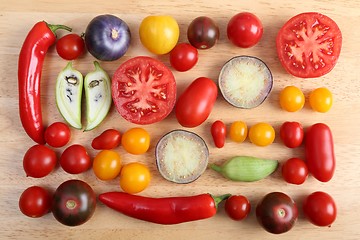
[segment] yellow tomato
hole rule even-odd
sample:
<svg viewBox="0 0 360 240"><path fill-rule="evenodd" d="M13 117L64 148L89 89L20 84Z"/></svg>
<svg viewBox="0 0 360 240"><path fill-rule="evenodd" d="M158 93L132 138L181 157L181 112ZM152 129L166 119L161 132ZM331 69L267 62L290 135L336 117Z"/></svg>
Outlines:
<svg viewBox="0 0 360 240"><path fill-rule="evenodd" d="M97 178L101 180L111 180L115 178L119 175L121 168L121 159L120 155L116 152L112 150L101 150L95 157L93 163L93 171Z"/></svg>
<svg viewBox="0 0 360 240"><path fill-rule="evenodd" d="M146 188L147 188L149 184L151 179L151 175L149 170L148 167L141 163L133 162L135 163L131 163L124 165L121 171L120 176L120 186L122 190L128 193L133 194L138 193L142 191Z"/></svg>
<svg viewBox="0 0 360 240"><path fill-rule="evenodd" d="M275 131L273 127L270 124L266 123L257 123L250 128L249 133L249 138L252 143L258 146L265 146L269 145L274 142L275 136Z"/></svg>
<svg viewBox="0 0 360 240"><path fill-rule="evenodd" d="M141 128L133 128L131 129L130 129L124 133L121 140L121 144L125 150L129 153L137 155L145 153L149 149L150 143L150 137L149 133L145 130Z"/></svg>
<svg viewBox="0 0 360 240"><path fill-rule="evenodd" d="M230 139L234 141L239 143L243 142L246 138L248 133L248 129L246 123L242 121L236 121L231 124L229 133Z"/></svg>
<svg viewBox="0 0 360 240"><path fill-rule="evenodd" d="M139 30L140 39L145 48L146 48L151 52L155 54L166 54L170 52L174 48L178 41L180 32L178 23L173 17L169 16L149 16L144 18L140 25Z"/></svg>
<svg viewBox="0 0 360 240"><path fill-rule="evenodd" d="M302 91L298 88L294 86L287 86L281 91L280 96L280 104L283 109L289 112L295 112L303 108L305 101L305 97Z"/></svg>
<svg viewBox="0 0 360 240"><path fill-rule="evenodd" d="M327 88L323 87L322 88L318 88L314 90L310 93L309 100L310 105L313 110L319 112L324 113L328 111L329 111L332 106L333 100L332 94Z"/></svg>

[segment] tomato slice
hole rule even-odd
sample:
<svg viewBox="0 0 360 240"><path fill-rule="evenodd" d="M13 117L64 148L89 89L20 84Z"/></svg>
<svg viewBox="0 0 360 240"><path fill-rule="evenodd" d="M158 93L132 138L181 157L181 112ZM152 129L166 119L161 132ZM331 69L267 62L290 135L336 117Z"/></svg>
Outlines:
<svg viewBox="0 0 360 240"><path fill-rule="evenodd" d="M176 84L174 76L169 68L160 61L150 57L142 56L138 56L123 63L115 72L112 79L112 93L113 101L117 109L121 116L130 122L143 125L158 122L162 120L168 116L174 107L176 99Z"/></svg>
<svg viewBox="0 0 360 240"><path fill-rule="evenodd" d="M277 52L281 63L286 70L291 74L297 77L306 78L313 78L323 76L333 69L337 61L340 54L342 43L342 35L340 30L336 23L330 18L322 14L314 12L308 12L306 13L302 13L293 17L285 23L278 33L276 41L277 47Z"/></svg>

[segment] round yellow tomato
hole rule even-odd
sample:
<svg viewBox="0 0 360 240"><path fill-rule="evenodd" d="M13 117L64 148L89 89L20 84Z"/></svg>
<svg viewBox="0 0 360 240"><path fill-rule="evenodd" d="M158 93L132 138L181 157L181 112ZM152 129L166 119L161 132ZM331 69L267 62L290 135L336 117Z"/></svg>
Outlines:
<svg viewBox="0 0 360 240"><path fill-rule="evenodd" d="M229 133L230 139L236 142L240 143L244 141L245 141L246 138L248 133L248 129L246 123L242 121L236 121L231 124Z"/></svg>
<svg viewBox="0 0 360 240"><path fill-rule="evenodd" d="M127 130L123 135L121 140L121 144L125 150L129 153L137 155L142 154L148 151L150 144L150 136L148 132L145 129L141 128L134 128Z"/></svg>
<svg viewBox="0 0 360 240"><path fill-rule="evenodd" d="M322 88L318 88L314 90L310 93L309 100L310 105L313 110L319 112L324 113L328 111L329 111L332 106L333 100L332 94L327 88L323 87Z"/></svg>
<svg viewBox="0 0 360 240"><path fill-rule="evenodd" d="M303 108L305 101L305 97L302 91L298 88L294 86L286 86L280 93L280 102L281 108L289 112L295 112Z"/></svg>
<svg viewBox="0 0 360 240"><path fill-rule="evenodd" d="M144 18L140 25L139 29L139 33L140 39L145 48L146 48L151 52L155 54L166 54L170 52L174 48L178 41L180 32L178 23L173 17L169 16L149 16Z"/></svg>
<svg viewBox="0 0 360 240"><path fill-rule="evenodd" d="M274 142L275 136L275 131L273 127L270 124L266 123L258 123L250 127L249 134L249 138L252 143L258 146L265 146L269 145Z"/></svg>
<svg viewBox="0 0 360 240"><path fill-rule="evenodd" d="M116 152L112 150L101 150L95 157L93 163L93 171L97 178L101 180L111 180L115 178L119 175L121 168L121 159L120 155Z"/></svg>
<svg viewBox="0 0 360 240"><path fill-rule="evenodd" d="M134 162L124 165L123 167L120 174L120 186L124 192L126 192L132 194L138 193L142 191L146 188L147 188L149 184L151 179L151 175L149 170L147 166L141 163Z"/></svg>

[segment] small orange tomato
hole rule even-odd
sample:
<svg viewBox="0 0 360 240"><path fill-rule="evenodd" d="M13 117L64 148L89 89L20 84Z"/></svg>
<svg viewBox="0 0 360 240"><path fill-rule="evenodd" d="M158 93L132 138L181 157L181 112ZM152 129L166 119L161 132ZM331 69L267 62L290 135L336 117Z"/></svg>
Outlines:
<svg viewBox="0 0 360 240"><path fill-rule="evenodd" d="M98 153L94 159L93 164L93 169L94 173L98 179L103 180L111 180L115 178L119 175L121 168L121 159L120 155L116 152L112 150L103 150Z"/></svg>
<svg viewBox="0 0 360 240"><path fill-rule="evenodd" d="M275 136L275 131L273 127L270 124L266 123L257 123L250 128L249 133L249 138L252 143L258 146L265 146L269 145L274 142Z"/></svg>
<svg viewBox="0 0 360 240"><path fill-rule="evenodd" d="M121 144L125 150L129 153L137 155L142 154L148 151L150 144L150 136L148 132L145 129L141 128L134 128L127 130L123 135L121 140Z"/></svg>
<svg viewBox="0 0 360 240"><path fill-rule="evenodd" d="M239 143L243 142L247 138L248 130L246 123L242 121L236 121L231 124L229 133L230 139L234 141Z"/></svg>
<svg viewBox="0 0 360 240"><path fill-rule="evenodd" d="M140 192L147 188L149 184L151 179L151 175L149 170L147 166L141 163L135 162L124 165L123 167L120 174L120 186L122 189L124 191L131 194L139 193Z"/></svg>

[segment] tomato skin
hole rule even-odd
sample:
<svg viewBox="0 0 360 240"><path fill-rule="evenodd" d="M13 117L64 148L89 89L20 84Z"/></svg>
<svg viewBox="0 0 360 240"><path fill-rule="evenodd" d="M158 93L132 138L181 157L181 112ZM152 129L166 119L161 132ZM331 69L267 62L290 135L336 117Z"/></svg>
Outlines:
<svg viewBox="0 0 360 240"><path fill-rule="evenodd" d="M97 150L110 150L115 148L119 146L121 142L121 134L118 130L114 129L107 129L98 136L93 139L91 144L92 148L96 149Z"/></svg>
<svg viewBox="0 0 360 240"><path fill-rule="evenodd" d="M91 159L87 152L87 150L83 146L78 144L74 144L65 149L61 155L60 160L60 164L64 171L71 174L78 174L87 171L91 166Z"/></svg>
<svg viewBox="0 0 360 240"><path fill-rule="evenodd" d="M333 139L332 135L331 130L326 124L322 123L316 123L308 128L305 135L305 156L308 168L310 173L318 180L322 182L327 182L331 180L334 174L335 170L335 157Z"/></svg>
<svg viewBox="0 0 360 240"><path fill-rule="evenodd" d="M205 16L201 16L196 18L192 21L188 27L187 34L188 39L191 45L198 49L207 49L211 48L215 45L219 38L220 33L217 24L210 18Z"/></svg>
<svg viewBox="0 0 360 240"><path fill-rule="evenodd" d="M230 127L229 133L231 140L232 140L239 143L244 142L247 137L248 134L248 130L247 125L245 122L241 121L236 121L232 123Z"/></svg>
<svg viewBox="0 0 360 240"><path fill-rule="evenodd" d="M122 138L121 140L121 144L125 150L129 153L136 155L145 154L143 153L147 152L150 146L150 136L148 132L145 129L141 128L131 128L124 133Z"/></svg>
<svg viewBox="0 0 360 240"><path fill-rule="evenodd" d="M120 174L120 186L124 192L130 193L131 194L135 194L140 192L144 190L148 187L149 184L151 179L151 175L149 170L147 166L141 163L136 162L132 162L127 164L122 167Z"/></svg>
<svg viewBox="0 0 360 240"><path fill-rule="evenodd" d="M257 44L260 40L262 36L263 32L263 27L260 19L253 14L248 12L241 12L232 17L228 23L227 28L227 35L229 40L235 45L239 47L246 48L252 47Z"/></svg>
<svg viewBox="0 0 360 240"><path fill-rule="evenodd" d="M249 201L245 196L239 195L231 195L225 202L225 210L228 216L232 219L236 221L239 221L244 219L247 217L251 210L251 205Z"/></svg>
<svg viewBox="0 0 360 240"><path fill-rule="evenodd" d="M249 138L252 143L258 146L262 146L261 147L270 145L271 144L272 144L275 138L275 131L273 127L269 124L268 123L260 122L250 127L249 132Z"/></svg>
<svg viewBox="0 0 360 240"><path fill-rule="evenodd" d="M217 148L221 148L224 147L226 138L226 126L222 121L218 120L214 122L211 127L211 134L213 138L214 143Z"/></svg>
<svg viewBox="0 0 360 240"><path fill-rule="evenodd" d="M59 39L56 44L56 50L60 57L61 57L66 60L72 60L76 59L84 53L85 49L85 44L84 39L80 36L76 34L71 33L64 36Z"/></svg>
<svg viewBox="0 0 360 240"><path fill-rule="evenodd" d="M331 109L333 101L332 93L326 88L324 87L320 88L318 88L312 91L309 96L309 101L311 108L315 111L323 113L327 112Z"/></svg>
<svg viewBox="0 0 360 240"><path fill-rule="evenodd" d="M198 60L198 50L194 47L191 45L187 43L181 43L177 45L176 45L172 51L170 53L170 63L173 68L178 71L183 72L187 71L194 67L196 64Z"/></svg>
<svg viewBox="0 0 360 240"><path fill-rule="evenodd" d="M205 77L201 77L194 80L185 90L180 96L175 106L176 117L179 123L184 127L192 128L200 125L207 119L211 112L214 104L216 100L218 93L218 89L215 83L210 79Z"/></svg>
<svg viewBox="0 0 360 240"><path fill-rule="evenodd" d="M285 181L289 183L299 185L304 183L308 176L308 169L306 163L302 160L298 158L289 158L282 166L282 175Z"/></svg>
<svg viewBox="0 0 360 240"><path fill-rule="evenodd" d="M51 173L54 169L56 165L57 161L57 157L54 151L51 149L43 145L39 145L37 144L28 149L24 156L23 160L23 164L24 172L25 170L27 176L35 178L41 178L46 176Z"/></svg>
<svg viewBox="0 0 360 240"><path fill-rule="evenodd" d="M302 125L298 122L291 122L287 121L282 124L280 128L280 137L285 146L289 148L295 148L301 145L303 141L304 135L304 133Z"/></svg>
<svg viewBox="0 0 360 240"><path fill-rule="evenodd" d="M45 129L44 137L47 144L51 146L56 148L65 146L70 140L71 135L71 131L68 125L64 123L60 122L54 122Z"/></svg>
<svg viewBox="0 0 360 240"><path fill-rule="evenodd" d="M303 210L304 214L309 221L313 224L317 226L331 226L336 219L337 213L337 209L336 204L333 198L327 193L320 191L316 191L318 192L314 192L307 196L303 203Z"/></svg>
<svg viewBox="0 0 360 240"><path fill-rule="evenodd" d="M19 201L19 207L22 213L27 216L29 217L36 218L41 217L50 212L51 206L52 196L49 191L39 186L32 186L28 188L21 194Z"/></svg>
<svg viewBox="0 0 360 240"><path fill-rule="evenodd" d="M118 176L121 170L121 159L120 155L116 152L112 150L101 150L95 157L93 163L93 171L96 177L101 180L105 181L114 179Z"/></svg>
<svg viewBox="0 0 360 240"><path fill-rule="evenodd" d="M281 108L289 112L294 112L298 111L302 109L305 103L305 97L303 93L298 87L292 86L286 86L280 93L280 97L279 97Z"/></svg>

